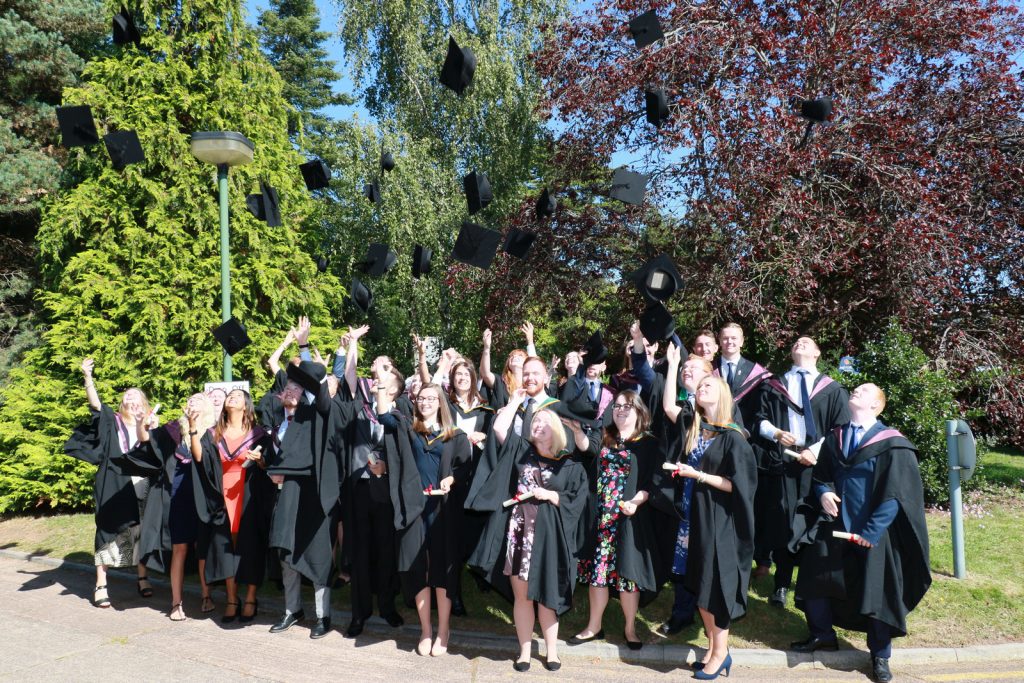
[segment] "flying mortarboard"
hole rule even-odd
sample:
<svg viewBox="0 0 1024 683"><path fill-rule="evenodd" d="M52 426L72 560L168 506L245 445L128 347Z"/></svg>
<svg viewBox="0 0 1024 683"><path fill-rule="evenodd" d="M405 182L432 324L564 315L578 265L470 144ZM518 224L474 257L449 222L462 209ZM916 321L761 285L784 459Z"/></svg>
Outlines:
<svg viewBox="0 0 1024 683"><path fill-rule="evenodd" d="M490 204L493 199L493 195L489 181L486 174L474 171L464 177L463 183L470 215L473 215Z"/></svg>
<svg viewBox="0 0 1024 683"><path fill-rule="evenodd" d="M373 296L371 291L357 278L353 278L350 289L350 294L353 305L364 314L368 313L373 304Z"/></svg>
<svg viewBox="0 0 1024 683"><path fill-rule="evenodd" d="M604 344L600 331L595 331L585 344L583 348L586 353L584 360L587 366L600 364L606 360L608 351L607 347Z"/></svg>
<svg viewBox="0 0 1024 683"><path fill-rule="evenodd" d="M626 278L635 283L641 293L648 302L665 302L682 286L681 278L672 260L667 255L663 254L648 261L638 270L628 274Z"/></svg>
<svg viewBox="0 0 1024 683"><path fill-rule="evenodd" d="M647 121L658 128L669 118L670 112L665 91L660 89L649 89L645 91L645 104Z"/></svg>
<svg viewBox="0 0 1024 683"><path fill-rule="evenodd" d="M489 268L493 260L501 240L501 234L471 222L463 222L452 252L452 257L456 260L485 270Z"/></svg>
<svg viewBox="0 0 1024 683"><path fill-rule="evenodd" d="M316 265L318 271L322 273L327 271L329 263L328 259L325 255L321 255L317 260Z"/></svg>
<svg viewBox="0 0 1024 683"><path fill-rule="evenodd" d="M127 165L144 161L145 155L135 130L117 131L109 133L103 138L104 143L112 162L113 167L117 170L123 170Z"/></svg>
<svg viewBox="0 0 1024 683"><path fill-rule="evenodd" d="M62 144L66 147L91 146L100 142L91 108L87 105L72 106L58 107L56 113L62 137Z"/></svg>
<svg viewBox="0 0 1024 683"><path fill-rule="evenodd" d="M326 377L326 369L324 365L310 360L304 360L297 364L289 363L287 367L286 372L288 379L294 381L305 390L313 394L317 394L320 390L320 386Z"/></svg>
<svg viewBox="0 0 1024 683"><path fill-rule="evenodd" d="M628 204L638 205L643 203L648 177L644 174L631 171L625 168L618 168L613 175L610 197Z"/></svg>
<svg viewBox="0 0 1024 683"><path fill-rule="evenodd" d="M652 10L633 18L629 23L629 31L633 38L638 49L643 48L664 38L664 34L659 20L655 12Z"/></svg>
<svg viewBox="0 0 1024 683"><path fill-rule="evenodd" d="M432 250L421 245L415 245L413 250L412 263L412 273L414 278L418 279L423 275L430 274L431 268Z"/></svg>
<svg viewBox="0 0 1024 683"><path fill-rule="evenodd" d="M391 152L384 151L386 152L382 152L380 164L381 167L384 172L389 172L395 168L395 161L393 156Z"/></svg>
<svg viewBox="0 0 1024 683"><path fill-rule="evenodd" d="M639 319L640 329L648 343L654 343L660 340L671 338L675 330L675 322L665 306L660 301L651 304L644 310Z"/></svg>
<svg viewBox="0 0 1024 683"><path fill-rule="evenodd" d="M789 102L791 107L798 112L801 117L816 123L825 123L831 115L833 106L831 97L824 97L813 100L805 100L794 96L790 98Z"/></svg>
<svg viewBox="0 0 1024 683"><path fill-rule="evenodd" d="M545 217L553 216L557 206L557 202L554 196L550 194L549 189L545 187L537 201L535 207L535 214L537 219L540 220Z"/></svg>
<svg viewBox="0 0 1024 683"><path fill-rule="evenodd" d="M441 83L461 96L463 92L472 82L477 63L476 57L470 48L460 48L454 39L450 35L447 54L441 72L440 79Z"/></svg>
<svg viewBox="0 0 1024 683"><path fill-rule="evenodd" d="M363 196L367 198L372 204L379 204L381 198L378 180L375 180L370 183L365 183L363 187Z"/></svg>
<svg viewBox="0 0 1024 683"><path fill-rule="evenodd" d="M362 270L372 277L378 277L385 274L395 263L397 259L397 255L393 252L389 250L388 245L381 243L371 243L368 247L367 253L361 264Z"/></svg>
<svg viewBox="0 0 1024 683"><path fill-rule="evenodd" d="M536 238L536 234L531 232L524 231L517 228L511 228L507 234L502 249L504 252L521 259L525 259L526 255Z"/></svg>
<svg viewBox="0 0 1024 683"><path fill-rule="evenodd" d="M233 316L213 330L213 336L222 346L227 354L233 356L250 344L250 340L245 327L238 319Z"/></svg>
<svg viewBox="0 0 1024 683"><path fill-rule="evenodd" d="M138 46L141 41L141 36L132 16L123 5L120 11L114 15L112 23L112 36L114 44L119 45L124 45L128 43L133 43Z"/></svg>
<svg viewBox="0 0 1024 683"><path fill-rule="evenodd" d="M300 165L299 168L306 186L308 190L312 191L329 187L331 176L331 171L327 164L323 161L318 159L314 159Z"/></svg>
<svg viewBox="0 0 1024 683"><path fill-rule="evenodd" d="M251 194L246 197L246 205L248 210L257 218L264 221L270 227L277 227L282 224L281 220L278 194L275 188L260 180L261 194Z"/></svg>

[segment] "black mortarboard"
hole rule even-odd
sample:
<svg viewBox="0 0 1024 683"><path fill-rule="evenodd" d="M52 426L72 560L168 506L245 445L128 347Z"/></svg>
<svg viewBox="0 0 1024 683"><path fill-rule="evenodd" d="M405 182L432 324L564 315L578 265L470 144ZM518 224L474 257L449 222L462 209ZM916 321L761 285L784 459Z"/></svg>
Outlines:
<svg viewBox="0 0 1024 683"><path fill-rule="evenodd" d="M648 177L643 174L631 171L625 168L618 168L613 175L610 197L628 204L638 205L643 203Z"/></svg>
<svg viewBox="0 0 1024 683"><path fill-rule="evenodd" d="M456 260L485 270L489 268L493 260L501 240L501 234L471 222L463 222L462 226L453 248L452 257Z"/></svg>
<svg viewBox="0 0 1024 683"><path fill-rule="evenodd" d="M476 57L470 48L460 48L453 37L449 37L448 50L441 72L440 82L460 95L472 82L477 63Z"/></svg>
<svg viewBox="0 0 1024 683"><path fill-rule="evenodd" d="M389 172L394 169L395 165L395 161L393 156L390 152L382 152L380 164L383 171L385 172Z"/></svg>
<svg viewBox="0 0 1024 683"><path fill-rule="evenodd" d="M373 296L371 291L357 278L353 278L350 289L350 294L352 301L356 308L364 314L368 313L373 304Z"/></svg>
<svg viewBox="0 0 1024 683"><path fill-rule="evenodd" d="M799 113L801 117L813 122L820 123L825 123L832 113L832 101L830 97L825 97L813 100L806 100L796 97L791 97L789 101L792 108Z"/></svg>
<svg viewBox="0 0 1024 683"><path fill-rule="evenodd" d="M233 316L213 330L213 336L222 346L228 355L235 355L251 343L245 327L238 319Z"/></svg>
<svg viewBox="0 0 1024 683"><path fill-rule="evenodd" d="M635 283L641 293L648 302L667 301L682 285L681 278L672 260L666 255L662 254L648 261L638 270L628 274L626 278Z"/></svg>
<svg viewBox="0 0 1024 683"><path fill-rule="evenodd" d="M463 183L470 215L474 214L487 206L493 200L493 196L488 178L485 174L474 171L463 178Z"/></svg>
<svg viewBox="0 0 1024 683"><path fill-rule="evenodd" d="M57 107L56 112L62 137L62 143L65 147L90 146L100 142L91 108L87 105L73 106Z"/></svg>
<svg viewBox="0 0 1024 683"><path fill-rule="evenodd" d="M317 260L316 264L318 271L322 273L327 271L329 263L328 258L322 254Z"/></svg>
<svg viewBox="0 0 1024 683"><path fill-rule="evenodd" d="M375 179L373 182L364 184L363 189L363 196L367 198L371 203L376 204L380 203L380 191L378 182Z"/></svg>
<svg viewBox="0 0 1024 683"><path fill-rule="evenodd" d="M269 227L276 227L282 225L280 213L279 198L277 190L264 181L260 181L261 194L251 194L246 197L246 205L248 210L257 218L266 222Z"/></svg>
<svg viewBox="0 0 1024 683"><path fill-rule="evenodd" d="M638 49L654 43L664 37L660 22L655 12L652 10L632 19L629 23L629 31L633 38Z"/></svg>
<svg viewBox="0 0 1024 683"><path fill-rule="evenodd" d="M515 228L511 228L506 235L502 250L511 255L521 259L525 259L526 255L536 238L536 234Z"/></svg>
<svg viewBox="0 0 1024 683"><path fill-rule="evenodd" d="M304 360L297 364L288 363L286 371L288 379L294 381L305 390L313 394L318 394L320 390L320 386L326 376L326 369L324 365L310 360Z"/></svg>
<svg viewBox="0 0 1024 683"><path fill-rule="evenodd" d="M327 164L323 161L318 159L314 159L300 165L299 168L307 189L311 191L328 187L331 179L331 171Z"/></svg>
<svg viewBox="0 0 1024 683"><path fill-rule="evenodd" d="M551 195L547 187L545 187L537 201L535 207L535 216L539 220L545 217L553 216L557 207L557 203L555 197Z"/></svg>
<svg viewBox="0 0 1024 683"><path fill-rule="evenodd" d="M144 161L145 155L135 130L117 131L106 134L103 139L114 168L119 171L124 169L127 165Z"/></svg>
<svg viewBox="0 0 1024 683"><path fill-rule="evenodd" d="M432 250L421 245L415 245L413 250L412 265L412 273L414 277L418 279L423 275L430 274L431 268Z"/></svg>
<svg viewBox="0 0 1024 683"><path fill-rule="evenodd" d="M594 420L598 417L599 406L595 406L589 399L589 386L564 403L564 405L561 410L557 410L556 414L569 419L574 419L584 424L592 424ZM570 430L566 429L567 436L571 434Z"/></svg>
<svg viewBox="0 0 1024 683"><path fill-rule="evenodd" d="M141 36L132 16L123 5L120 11L114 15L112 25L112 32L113 42L118 45L123 45L130 42L139 45L141 41Z"/></svg>
<svg viewBox="0 0 1024 683"><path fill-rule="evenodd" d="M367 253L361 264L363 271L372 277L378 277L384 274L393 266L397 259L397 255L392 251L389 250L388 245L381 243L371 243L368 247Z"/></svg>
<svg viewBox="0 0 1024 683"><path fill-rule="evenodd" d="M660 340L671 338L675 330L675 322L665 306L658 301L649 305L643 312L639 319L640 329L648 343L654 343Z"/></svg>
<svg viewBox="0 0 1024 683"><path fill-rule="evenodd" d="M666 94L664 90L660 89L649 89L645 91L645 99L646 115L647 121L656 127L660 127L669 117L670 113Z"/></svg>
<svg viewBox="0 0 1024 683"><path fill-rule="evenodd" d="M606 360L608 351L607 347L603 344L603 340L599 331L595 331L582 348L587 352L583 359L587 366L599 364Z"/></svg>

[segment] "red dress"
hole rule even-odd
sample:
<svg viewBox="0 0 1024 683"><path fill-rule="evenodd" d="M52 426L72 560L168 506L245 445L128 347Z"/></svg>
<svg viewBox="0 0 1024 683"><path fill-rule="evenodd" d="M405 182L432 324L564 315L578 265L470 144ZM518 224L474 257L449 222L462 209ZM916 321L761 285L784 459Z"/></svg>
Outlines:
<svg viewBox="0 0 1024 683"><path fill-rule="evenodd" d="M227 446L226 450L222 447L218 448L222 467L222 482L225 506L230 522L230 529L232 534L237 534L239 530L243 506L245 477L246 473L242 466L246 459L243 454L249 450L248 446L238 448L248 442L252 442L252 432L235 439L229 439L225 435L221 442Z"/></svg>

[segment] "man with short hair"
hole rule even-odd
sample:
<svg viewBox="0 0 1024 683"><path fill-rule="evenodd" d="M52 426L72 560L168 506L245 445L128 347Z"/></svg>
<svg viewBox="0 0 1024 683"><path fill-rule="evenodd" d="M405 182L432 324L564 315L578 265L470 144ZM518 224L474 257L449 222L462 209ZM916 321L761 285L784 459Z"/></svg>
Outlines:
<svg viewBox="0 0 1024 683"><path fill-rule="evenodd" d="M819 502L797 517L792 548L802 556L796 594L802 603L810 633L808 639L790 644L797 652L812 652L818 649L838 649L834 626L866 632L874 680L885 683L892 679L889 663L892 637L907 635L906 618L923 597L931 583L923 492L916 447L900 433L877 420L885 406L885 393L874 384L861 384L851 393L848 402L850 421L828 432L813 470L813 499ZM848 541L834 536L833 532L852 534Z"/></svg>
<svg viewBox="0 0 1024 683"><path fill-rule="evenodd" d="M719 349L719 347L715 340L715 335L710 329L701 329L697 334L694 343L694 353L712 364L715 356Z"/></svg>

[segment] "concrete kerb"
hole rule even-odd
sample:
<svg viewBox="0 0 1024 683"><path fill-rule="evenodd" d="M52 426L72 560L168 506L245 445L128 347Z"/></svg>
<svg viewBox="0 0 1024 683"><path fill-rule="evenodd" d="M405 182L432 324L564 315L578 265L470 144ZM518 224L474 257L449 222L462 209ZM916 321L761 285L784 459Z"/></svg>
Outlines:
<svg viewBox="0 0 1024 683"><path fill-rule="evenodd" d="M595 642L574 646L560 645L560 658L582 658L668 666L684 666L703 654L700 650L685 645L648 643L639 652L607 642ZM745 667L754 668L847 669L864 667L869 662L867 652L860 650L842 650L835 652L817 652L812 655L772 649L734 649L735 660ZM943 648L894 648L892 662L895 666L993 661L1024 661L1024 643L1001 644ZM519 651L515 636L452 629L452 642L458 647L515 655ZM0 549L0 557L29 562L69 571L91 574L95 569L91 565L7 549ZM395 632L382 618L373 617L366 622L366 632L392 637ZM134 583L135 573L110 569L108 577ZM334 621L340 628L351 615L347 611L333 610ZM272 609L283 610L283 600L269 597L260 601ZM415 638L419 633L419 625L406 625L399 631ZM201 595L198 586L186 584L184 591L193 596ZM150 576L151 583L167 588L167 579ZM535 639L535 649L540 655L544 654L544 643Z"/></svg>

